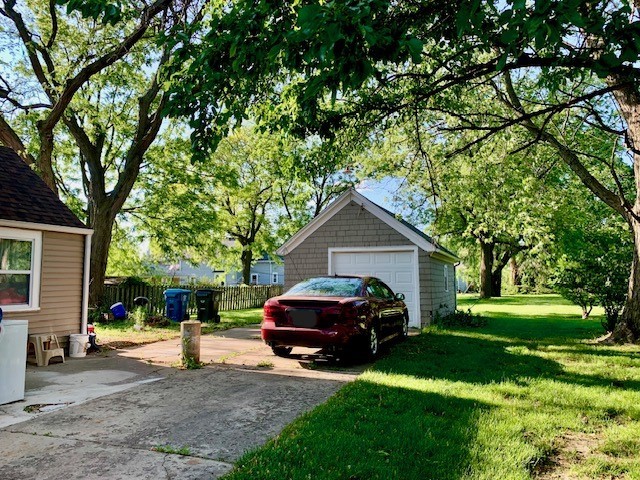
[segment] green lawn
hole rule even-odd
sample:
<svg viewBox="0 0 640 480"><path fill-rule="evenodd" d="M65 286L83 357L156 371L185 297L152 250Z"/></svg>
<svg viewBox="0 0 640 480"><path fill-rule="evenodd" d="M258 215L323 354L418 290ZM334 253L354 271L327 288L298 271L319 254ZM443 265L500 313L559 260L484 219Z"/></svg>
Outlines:
<svg viewBox="0 0 640 480"><path fill-rule="evenodd" d="M489 316L488 326L476 329L430 329L394 348L353 383L346 385L331 399L286 427L282 433L263 447L244 456L225 479L493 479L560 478L640 478L640 361L637 347L606 347L586 343L602 333L599 318L581 320L580 309L553 295L539 296L513 296L481 302L470 296L460 298L459 307ZM265 422L269 421L269 411L265 411Z"/></svg>
<svg viewBox="0 0 640 480"><path fill-rule="evenodd" d="M141 331L134 330L133 321L121 321L95 324L98 343L115 348L120 348L128 346L145 344L177 337L180 333L180 323L174 322L165 327L148 327ZM260 323L262 316L262 308L220 312L221 319L220 323L204 323L202 327L202 333L207 334L219 330L223 330L231 328Z"/></svg>

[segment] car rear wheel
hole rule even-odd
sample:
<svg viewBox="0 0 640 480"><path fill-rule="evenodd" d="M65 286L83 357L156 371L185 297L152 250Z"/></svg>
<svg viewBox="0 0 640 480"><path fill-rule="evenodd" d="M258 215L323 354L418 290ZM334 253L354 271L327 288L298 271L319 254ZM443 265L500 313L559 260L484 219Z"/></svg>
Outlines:
<svg viewBox="0 0 640 480"><path fill-rule="evenodd" d="M292 347L275 346L271 348L273 352L276 356L283 357L288 357L292 351Z"/></svg>

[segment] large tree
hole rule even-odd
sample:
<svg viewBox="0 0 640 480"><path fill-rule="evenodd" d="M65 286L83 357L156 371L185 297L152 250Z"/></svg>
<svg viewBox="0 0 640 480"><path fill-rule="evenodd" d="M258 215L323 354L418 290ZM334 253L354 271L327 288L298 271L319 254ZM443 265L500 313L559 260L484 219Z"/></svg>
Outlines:
<svg viewBox="0 0 640 480"><path fill-rule="evenodd" d="M185 24L200 17L197 2L160 0L151 3L140 1L123 3L70 1L32 1L18 7L14 0L5 0L0 8L6 53L0 69L2 109L0 113L0 142L11 147L29 164L33 165L48 185L81 211L81 215L92 229L90 302L100 302L114 221L132 190L147 151L160 130L167 98L158 79L158 72L170 56L169 46L159 47L155 43L159 36L181 22Z"/></svg>
<svg viewBox="0 0 640 480"><path fill-rule="evenodd" d="M494 86L497 98L509 111L509 115L494 115L489 107L460 119L478 132L477 143L518 123L531 132L531 141L547 142L590 190L627 221L634 236L635 249L626 304L619 323L618 337L640 338L640 149L640 25L636 2L563 0L553 1L480 1L476 0L396 2L388 0L283 3L270 0L241 0L232 2L208 23L202 40L180 51L174 64L177 75L175 114L191 116L196 132L193 138L205 148L215 136L242 117L247 106L257 99L280 99L286 114L282 123L325 133L352 120L366 126L419 111L443 109L439 96L482 83ZM566 114L582 117L586 128L600 128L617 135L628 148L634 165L635 184L630 196L620 187L620 175L608 157L599 160L611 166L609 184L591 172L585 157L552 128ZM596 101L603 98L616 109L603 108Z"/></svg>
<svg viewBox="0 0 640 480"><path fill-rule="evenodd" d="M148 154L149 165L143 171L139 182L125 210L137 234L149 238L153 252L165 260L174 261L188 259L195 263L206 263L215 268L242 270L244 282L250 283L250 265L265 254L273 255L276 247L298 230L339 194L353 185L353 179L343 172L348 155L339 151L335 145L312 138L302 141L287 135L264 133L251 126L244 126L223 140L216 151L204 160L192 163L188 139L182 130L174 126L165 130Z"/></svg>
<svg viewBox="0 0 640 480"><path fill-rule="evenodd" d="M414 120L386 133L372 155L362 160L368 172L380 178L390 176L401 179L393 200L404 211L408 211L415 224L425 224L432 236L460 253L463 262L479 274L473 282L478 288L481 298L501 297L503 270L522 252L544 248L552 241L551 229L555 203L551 200L559 193L554 188L554 156L549 154L550 149L539 148L526 153L511 153L521 145L525 132L516 130L495 135L490 143L475 146L455 155L449 153L468 144L474 137L465 132L432 132L433 119L419 115ZM450 126L458 124L452 119Z"/></svg>

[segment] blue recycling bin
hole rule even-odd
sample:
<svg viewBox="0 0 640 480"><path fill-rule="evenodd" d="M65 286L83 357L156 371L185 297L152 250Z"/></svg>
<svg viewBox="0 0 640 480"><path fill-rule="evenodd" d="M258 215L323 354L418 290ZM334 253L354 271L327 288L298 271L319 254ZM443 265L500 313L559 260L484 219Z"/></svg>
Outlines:
<svg viewBox="0 0 640 480"><path fill-rule="evenodd" d="M117 302L110 307L110 309L115 319L117 320L126 318L127 314L126 310L122 302Z"/></svg>
<svg viewBox="0 0 640 480"><path fill-rule="evenodd" d="M191 291L184 289L168 289L164 291L165 303L165 316L173 321L180 322L188 318L187 311Z"/></svg>

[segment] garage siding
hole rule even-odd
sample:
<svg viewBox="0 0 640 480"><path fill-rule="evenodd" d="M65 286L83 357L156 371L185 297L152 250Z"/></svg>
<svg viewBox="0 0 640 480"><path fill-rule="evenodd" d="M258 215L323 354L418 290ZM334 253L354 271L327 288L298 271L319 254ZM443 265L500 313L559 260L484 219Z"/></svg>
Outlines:
<svg viewBox="0 0 640 480"><path fill-rule="evenodd" d="M287 253L285 245L281 251L284 255L285 285L287 289L306 278L328 274L328 249L378 247L415 246L413 242L352 199L348 204L341 208L323 224L311 233L307 233L299 244ZM445 255L431 254L418 247L419 275L419 292L421 325L429 325L436 315L444 315L453 311L456 306L455 264ZM444 269L446 264L448 268L448 291L445 290ZM358 197L357 191L350 194Z"/></svg>
<svg viewBox="0 0 640 480"><path fill-rule="evenodd" d="M436 315L445 315L454 311L456 306L455 273L455 269L453 264L433 257L421 250L420 253L420 260L421 266L427 274L421 276L421 296L423 304L422 313L423 311L423 324L427 324L431 323ZM448 268L448 292L445 286L445 277L444 270L446 265ZM428 304L428 313L425 308Z"/></svg>
<svg viewBox="0 0 640 480"><path fill-rule="evenodd" d="M388 246L413 245L410 241L395 230L366 210L362 208L354 202L350 202L290 253L285 256L285 288L289 288L300 281L313 276L328 275L328 247L336 248L345 247L365 247Z"/></svg>
<svg viewBox="0 0 640 480"><path fill-rule="evenodd" d="M79 333L81 328L82 313L82 299L83 281L84 235L50 232L43 232L42 249L42 260L40 297L40 310L36 312L5 312L6 318L25 319L29 321L29 334L55 333L61 341L66 342L66 336L72 333Z"/></svg>
<svg viewBox="0 0 640 480"><path fill-rule="evenodd" d="M419 248L418 252L420 267L420 297L421 303L420 307L421 313L421 324L423 327L429 325L433 319L433 295L430 290L431 286L431 282L429 278L431 275L432 260L428 253Z"/></svg>

